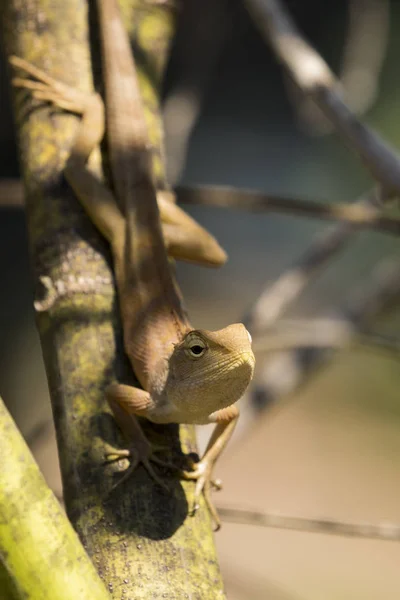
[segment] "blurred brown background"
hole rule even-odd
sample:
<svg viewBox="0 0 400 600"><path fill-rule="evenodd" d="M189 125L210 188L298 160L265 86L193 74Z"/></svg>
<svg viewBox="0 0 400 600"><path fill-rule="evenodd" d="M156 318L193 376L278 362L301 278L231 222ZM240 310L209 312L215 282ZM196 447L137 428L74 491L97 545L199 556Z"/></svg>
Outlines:
<svg viewBox="0 0 400 600"><path fill-rule="evenodd" d="M165 115L170 177L174 182L224 184L332 201L348 201L372 185L365 171L335 135L308 135L309 127L299 120L296 96L239 0L188 0L185 7L165 84ZM216 500L220 504L310 517L372 522L400 522L400 365L398 355L357 347L341 353L278 406L262 412L250 392L243 403L242 427L217 468L225 487ZM400 543L362 540L277 530L227 523L216 536L229 600L397 600L400 596ZM240 319L268 281L273 281L307 246L315 233L330 225L319 221L270 214L263 215L192 206L189 211L213 232L231 256L228 264L218 272L180 264L178 275L193 323L215 329ZM35 330L23 211L19 206L0 208L0 392L32 448L50 486L61 496L61 489L50 408L38 337ZM333 261L299 299L291 314L305 317L336 308L356 283L364 281L381 258L400 253L398 239L365 231L354 236L353 243ZM376 96L366 118L393 146L400 146L399 96L400 2L391 0L388 31L379 20L379 11L373 14L369 35L382 37L384 59L375 76ZM286 3L300 27L336 72L340 70L348 25L349 2L342 0L291 0ZM4 61L0 66L0 188L2 204L19 203L21 194ZM400 337L399 314L381 325ZM362 17L372 0L355 0ZM366 96L361 77L358 92L360 103ZM384 0L376 0L374 8L385 5Z"/></svg>

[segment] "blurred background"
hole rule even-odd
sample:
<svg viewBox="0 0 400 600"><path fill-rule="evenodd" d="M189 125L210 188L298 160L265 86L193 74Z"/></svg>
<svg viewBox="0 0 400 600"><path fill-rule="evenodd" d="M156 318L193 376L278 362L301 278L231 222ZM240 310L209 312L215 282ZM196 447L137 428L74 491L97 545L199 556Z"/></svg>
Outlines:
<svg viewBox="0 0 400 600"><path fill-rule="evenodd" d="M175 184L218 184L333 202L347 202L365 192L373 183L357 159L289 82L239 0L185 0L164 86L164 110L169 177ZM400 521L400 354L376 350L358 344L335 354L296 390L272 405L263 396L260 375L242 403L243 418L236 437L218 464L217 473L225 483L215 502L220 505L315 518L375 523ZM229 600L355 600L398 599L400 595L400 543L275 530L247 525L225 523L216 537ZM2 287L0 298L0 392L33 451L50 486L61 497L61 487L48 392L34 316L22 198L5 63L0 63L0 268ZM331 226L328 222L293 216L191 206L186 209L215 235L229 255L229 262L218 272L184 264L178 266L178 276L193 324L216 329L242 319L268 282L272 282L305 251L316 234ZM341 78L349 103L395 147L400 145L399 95L400 2L381 0L289 0L285 3L302 31ZM333 259L290 309L290 317L307 317L328 314L344 303L356 285L366 283L375 266L385 257L399 256L400 242L393 236L366 231L355 234L351 243ZM389 318L381 319L375 329L400 335L400 313L393 310ZM257 369L265 369L264 356L259 355ZM200 431L202 445L206 435Z"/></svg>

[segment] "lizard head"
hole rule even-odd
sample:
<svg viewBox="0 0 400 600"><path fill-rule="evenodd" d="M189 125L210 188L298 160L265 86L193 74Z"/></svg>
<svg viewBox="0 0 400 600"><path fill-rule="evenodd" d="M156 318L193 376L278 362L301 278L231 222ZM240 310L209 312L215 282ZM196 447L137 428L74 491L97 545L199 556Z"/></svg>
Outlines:
<svg viewBox="0 0 400 600"><path fill-rule="evenodd" d="M178 415L182 415L182 422L200 423L206 423L211 414L236 402L243 394L251 380L253 375L255 360L251 347L251 337L243 324L234 324L218 331L194 330L188 332L180 343L176 344L169 362L169 374L166 383L165 391L169 401Z"/></svg>

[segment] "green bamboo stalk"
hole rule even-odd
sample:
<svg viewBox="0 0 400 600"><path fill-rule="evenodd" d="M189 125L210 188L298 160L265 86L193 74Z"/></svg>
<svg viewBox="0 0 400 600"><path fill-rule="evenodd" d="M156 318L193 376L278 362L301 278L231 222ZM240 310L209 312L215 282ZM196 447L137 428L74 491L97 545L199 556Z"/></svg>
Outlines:
<svg viewBox="0 0 400 600"><path fill-rule="evenodd" d="M24 174L30 247L38 307L37 320L53 406L67 513L113 598L161 598L168 594L205 600L223 598L223 586L216 555L209 515L203 501L195 517L187 516L194 488L192 483L170 478L168 494L153 482L141 467L119 487L111 488L121 475L117 465L104 466L104 455L110 448L125 446L104 401L104 387L114 378L133 377L122 350L121 330L112 281L108 248L88 220L61 176L79 119L39 105L24 91L15 95L15 112L18 125L21 165ZM92 86L89 55L86 6L81 0L39 0L33 4L9 0L0 6L6 53L19 55L67 83L89 90ZM162 130L158 113L158 88L169 41L173 31L173 16L167 4L124 0L121 4L129 30L133 32L138 57L151 137L158 150L155 154L155 174L160 185L166 185L162 159ZM185 452L196 450L193 427L146 425L146 431L150 439L170 445L171 451L165 458L178 454L179 437ZM94 167L99 168L99 158L94 157ZM95 47L92 55L96 66L97 51Z"/></svg>
<svg viewBox="0 0 400 600"><path fill-rule="evenodd" d="M20 597L35 600L106 600L109 596L92 563L81 544L77 535L65 515L59 503L47 485L25 442L0 397L0 454L1 458L0 481L0 556L11 582L7 578L4 572L0 577L0 585L4 583L10 592L14 586Z"/></svg>

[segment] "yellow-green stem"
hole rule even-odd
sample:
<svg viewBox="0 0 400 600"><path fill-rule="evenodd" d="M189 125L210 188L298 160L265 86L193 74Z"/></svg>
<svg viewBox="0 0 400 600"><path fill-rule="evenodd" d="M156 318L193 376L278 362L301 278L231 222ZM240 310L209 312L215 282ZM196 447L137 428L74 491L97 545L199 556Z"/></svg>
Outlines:
<svg viewBox="0 0 400 600"><path fill-rule="evenodd" d="M0 398L0 454L1 458L0 481L0 557L9 577L3 572L0 578L0 585L4 583L12 594L14 586L19 598L28 598L36 600L106 600L110 598L94 567L56 498L48 487L26 444Z"/></svg>

